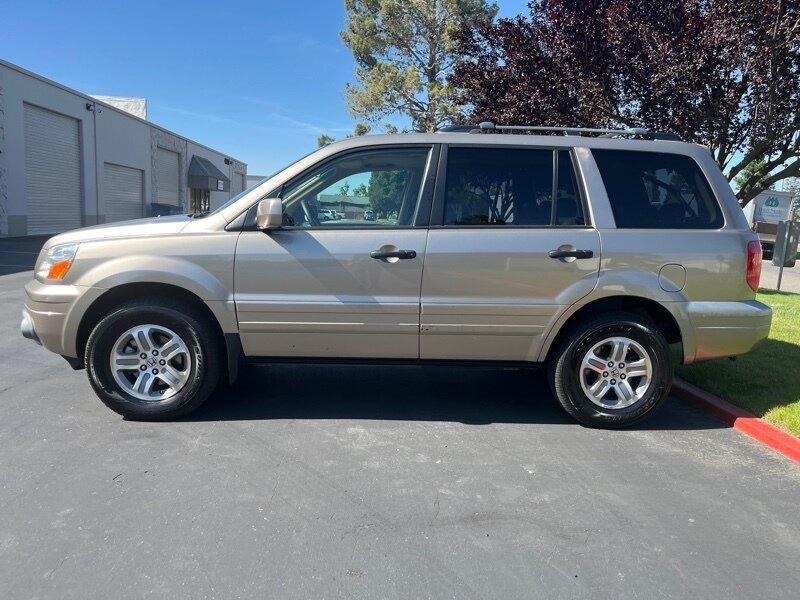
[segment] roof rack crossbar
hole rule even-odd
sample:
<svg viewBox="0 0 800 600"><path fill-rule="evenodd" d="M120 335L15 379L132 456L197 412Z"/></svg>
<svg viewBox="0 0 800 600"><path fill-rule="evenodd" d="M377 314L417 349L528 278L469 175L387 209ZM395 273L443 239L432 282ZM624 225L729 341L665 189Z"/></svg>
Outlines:
<svg viewBox="0 0 800 600"><path fill-rule="evenodd" d="M466 125L446 127L440 131L447 132L455 132L476 133L525 131L536 132L554 132L569 135L597 134L601 137L635 136L657 140L683 141L681 137L673 133L652 131L642 128L616 129L573 127L547 126L517 125L497 125L491 122L482 122L477 125Z"/></svg>

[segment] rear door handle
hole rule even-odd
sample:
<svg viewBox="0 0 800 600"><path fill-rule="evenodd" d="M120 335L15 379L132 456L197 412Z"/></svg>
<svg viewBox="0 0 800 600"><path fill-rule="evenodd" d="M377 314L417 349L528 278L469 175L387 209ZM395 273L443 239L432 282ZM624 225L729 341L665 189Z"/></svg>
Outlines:
<svg viewBox="0 0 800 600"><path fill-rule="evenodd" d="M593 257L593 250L553 250L548 253L549 257L554 259L565 258L588 259Z"/></svg>
<svg viewBox="0 0 800 600"><path fill-rule="evenodd" d="M403 260L412 259L416 258L417 254L415 250L375 250L370 253L370 257L374 259L378 259L397 258Z"/></svg>

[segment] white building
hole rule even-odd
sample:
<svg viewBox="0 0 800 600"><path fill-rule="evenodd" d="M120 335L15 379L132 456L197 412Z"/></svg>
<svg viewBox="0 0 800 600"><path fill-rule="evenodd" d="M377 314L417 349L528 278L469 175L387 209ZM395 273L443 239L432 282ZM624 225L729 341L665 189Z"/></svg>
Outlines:
<svg viewBox="0 0 800 600"><path fill-rule="evenodd" d="M0 60L0 236L51 234L83 226L152 215L214 208L244 189L247 179L246 163L183 137L107 103Z"/></svg>
<svg viewBox="0 0 800 600"><path fill-rule="evenodd" d="M248 174L246 178L246 188L249 188L267 178L269 176L254 174L255 175Z"/></svg>

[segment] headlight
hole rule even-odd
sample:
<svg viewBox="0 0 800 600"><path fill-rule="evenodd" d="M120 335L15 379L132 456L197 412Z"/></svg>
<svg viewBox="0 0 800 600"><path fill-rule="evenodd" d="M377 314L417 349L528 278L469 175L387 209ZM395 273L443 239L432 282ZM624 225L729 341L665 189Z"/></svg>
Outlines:
<svg viewBox="0 0 800 600"><path fill-rule="evenodd" d="M41 279L46 280L63 280L67 274L72 264L78 249L78 244L64 244L50 248L39 264L36 270L36 276Z"/></svg>

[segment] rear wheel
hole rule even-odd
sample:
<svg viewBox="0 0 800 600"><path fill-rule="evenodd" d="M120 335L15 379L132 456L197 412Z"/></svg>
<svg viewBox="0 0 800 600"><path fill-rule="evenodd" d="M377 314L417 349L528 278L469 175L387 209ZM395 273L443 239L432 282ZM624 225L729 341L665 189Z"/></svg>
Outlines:
<svg viewBox="0 0 800 600"><path fill-rule="evenodd" d="M586 426L617 428L631 425L649 415L663 403L671 385L672 369L669 347L663 335L649 319L634 314L618 313L596 318L575 328L554 350L549 372L553 393L567 412L577 420Z"/></svg>
<svg viewBox="0 0 800 600"><path fill-rule="evenodd" d="M119 307L97 324L90 335L85 352L85 362L90 383L100 398L109 408L130 419L147 420L174 418L188 413L202 404L214 389L219 378L222 353L216 333L202 315L197 314L190 307L154 299L134 301Z"/></svg>

